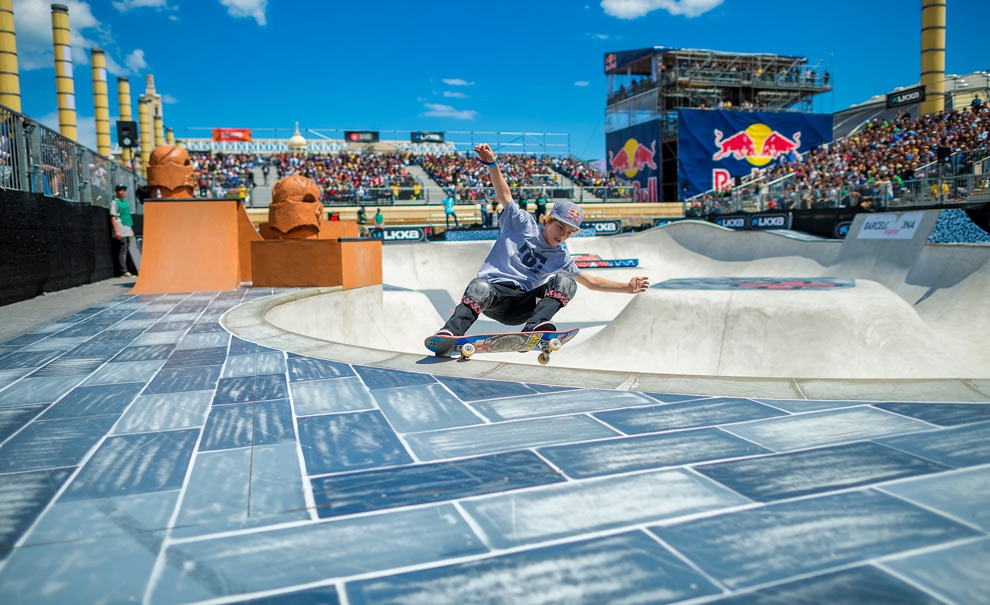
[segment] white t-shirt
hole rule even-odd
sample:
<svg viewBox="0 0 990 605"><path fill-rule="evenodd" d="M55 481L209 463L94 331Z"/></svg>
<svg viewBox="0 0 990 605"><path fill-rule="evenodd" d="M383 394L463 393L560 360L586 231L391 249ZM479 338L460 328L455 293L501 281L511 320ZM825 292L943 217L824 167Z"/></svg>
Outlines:
<svg viewBox="0 0 990 605"><path fill-rule="evenodd" d="M542 228L533 216L514 203L508 203L499 216L501 232L492 249L479 270L478 277L489 281L515 284L528 291L540 286L549 275L560 272L576 275L581 273L571 258L564 244L553 246L547 244L542 233Z"/></svg>

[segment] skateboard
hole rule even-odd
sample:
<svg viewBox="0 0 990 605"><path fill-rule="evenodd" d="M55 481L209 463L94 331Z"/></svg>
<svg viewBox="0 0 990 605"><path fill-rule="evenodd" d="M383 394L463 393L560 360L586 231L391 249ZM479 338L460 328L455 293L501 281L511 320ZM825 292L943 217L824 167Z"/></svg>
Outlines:
<svg viewBox="0 0 990 605"><path fill-rule="evenodd" d="M559 349L579 332L579 327L567 331L545 332L523 332L467 335L463 336L442 336L436 335L428 337L425 342L426 348L432 351L438 356L450 357L454 354L458 354L465 360L478 353L527 352L536 349L540 350L538 360L541 365L546 365L549 361L551 352Z"/></svg>

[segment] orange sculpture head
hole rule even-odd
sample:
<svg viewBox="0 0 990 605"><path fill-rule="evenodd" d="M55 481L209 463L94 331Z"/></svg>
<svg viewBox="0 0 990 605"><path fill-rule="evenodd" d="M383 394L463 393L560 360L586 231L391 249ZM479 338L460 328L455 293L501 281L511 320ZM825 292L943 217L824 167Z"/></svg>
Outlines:
<svg viewBox="0 0 990 605"><path fill-rule="evenodd" d="M149 191L152 198L193 198L194 172L192 163L186 150L177 146L166 145L155 148L152 152L147 167L147 178Z"/></svg>
<svg viewBox="0 0 990 605"><path fill-rule="evenodd" d="M324 207L320 201L321 193L319 186L310 179L296 174L278 180L272 188L272 201L269 207L269 217L268 226L281 238L313 238L318 237L324 214Z"/></svg>

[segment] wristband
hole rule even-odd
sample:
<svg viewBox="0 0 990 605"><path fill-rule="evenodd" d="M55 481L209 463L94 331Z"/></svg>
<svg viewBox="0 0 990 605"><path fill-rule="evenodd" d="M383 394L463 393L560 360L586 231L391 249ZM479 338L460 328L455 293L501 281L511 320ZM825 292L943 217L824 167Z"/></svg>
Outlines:
<svg viewBox="0 0 990 605"><path fill-rule="evenodd" d="M484 165L489 168L497 165L497 156L495 160L491 163L487 163L482 160L479 157L479 161Z"/></svg>

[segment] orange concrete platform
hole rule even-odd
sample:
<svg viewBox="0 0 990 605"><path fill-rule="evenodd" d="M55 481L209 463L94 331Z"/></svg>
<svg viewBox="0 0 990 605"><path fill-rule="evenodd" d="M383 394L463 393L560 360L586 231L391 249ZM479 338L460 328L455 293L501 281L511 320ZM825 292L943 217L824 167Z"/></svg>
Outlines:
<svg viewBox="0 0 990 605"><path fill-rule="evenodd" d="M257 287L316 287L339 286L349 289L382 283L382 240L366 238L362 239L292 239L255 241L250 243L253 272L253 285Z"/></svg>
<svg viewBox="0 0 990 605"><path fill-rule="evenodd" d="M250 241L260 241L261 237L253 227L242 203L235 200L168 199L149 199L144 202L144 231L141 272L131 293L138 294L233 290L242 282L251 280L251 266Z"/></svg>

